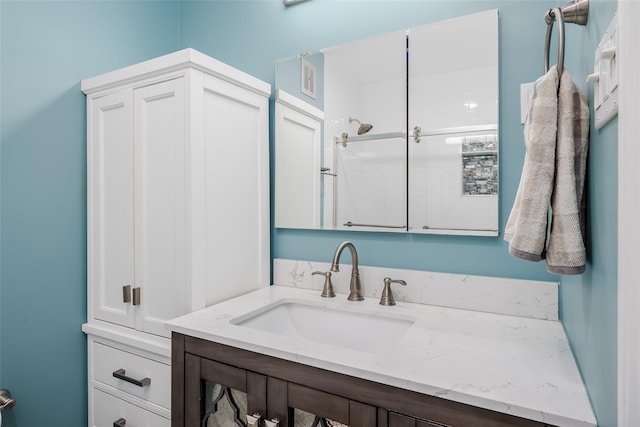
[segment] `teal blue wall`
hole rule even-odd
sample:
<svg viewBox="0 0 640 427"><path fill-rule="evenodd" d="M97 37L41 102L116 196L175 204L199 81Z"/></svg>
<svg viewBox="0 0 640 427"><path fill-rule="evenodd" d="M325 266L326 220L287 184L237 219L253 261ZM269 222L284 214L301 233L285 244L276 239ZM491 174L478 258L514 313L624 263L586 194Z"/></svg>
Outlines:
<svg viewBox="0 0 640 427"><path fill-rule="evenodd" d="M500 223L503 230L515 196L524 158L523 129L519 121L519 84L537 79L542 73L542 52L546 27L542 18L546 8L563 5L566 1L388 1L366 2L352 1L335 2L316 0L284 9L279 2L251 2L251 11L247 13L246 2L203 2L182 0L181 45L194 47L272 83L274 78L270 63L277 58L420 24L436 21L491 8L499 8L501 37L500 132L501 143L500 176L501 189ZM358 246L361 263L371 265L545 280L561 280L561 310L564 323L592 399L601 426L616 426L616 371L617 223L617 130L615 121L601 131L592 130L588 183L589 201L589 264L584 276L561 279L546 272L544 264L529 263L510 257L502 238L478 238L293 230L273 230L273 257L328 261L338 243L345 239L353 240ZM592 89L583 82L593 64L593 53L618 3L613 0L592 0L590 21L586 28L567 24L566 64L582 88L590 94ZM232 35L234 43L227 43L222 34Z"/></svg>
<svg viewBox="0 0 640 427"><path fill-rule="evenodd" d="M519 119L519 84L537 79L542 70L542 55L545 27L542 17L546 8L554 6L556 2L536 0L512 1L333 1L313 0L285 8L280 1L195 1L183 0L181 12L181 46L195 48L269 82L274 83L274 59L379 34L493 8L499 9L501 37L501 89L500 104L501 148L500 171L501 177L500 228L503 229L514 199L521 172L524 149L522 130ZM490 238L294 230L273 230L273 257L328 261L336 247L343 239L355 241L362 265L369 265L558 281L558 277L547 273L544 265L522 261L507 255L507 247L501 237Z"/></svg>
<svg viewBox="0 0 640 427"><path fill-rule="evenodd" d="M493 8L500 9L501 97L501 185L500 224L503 229L518 185L524 154L522 127L519 122L519 83L533 81L540 75L544 34L543 11L564 1L531 0L407 1L339 1L315 0L284 8L280 0L186 1L0 1L0 249L0 386L10 388L20 404L5 414L5 427L51 425L50 419L65 420L65 425L86 426L86 348L80 325L86 320L85 99L78 86L81 79L185 47L193 47L273 84L275 59L381 33ZM561 279L562 316L602 426L615 426L616 354L616 210L617 130L614 122L601 131L592 131L589 182L589 264L583 277ZM362 264L545 280L561 280L545 271L544 265L525 262L508 256L503 239L293 230L272 230L272 252L275 257L328 261L340 240L351 239L357 244ZM589 72L594 48L615 9L616 1L594 0L588 29L567 28L567 65L578 80ZM60 398L74 405L59 405Z"/></svg>
<svg viewBox="0 0 640 427"><path fill-rule="evenodd" d="M3 411L3 427L68 426L87 426L86 339L80 328L86 320L86 128L85 97L80 90L79 80L176 50L179 46L179 1L15 1L1 0L1 14L1 135L1 230L0 344L2 388L9 388L18 403L11 411Z"/></svg>
<svg viewBox="0 0 640 427"><path fill-rule="evenodd" d="M563 277L560 285L561 313L562 321L579 364L601 427L617 427L617 237L618 141L617 118L598 131L591 124L588 168L587 197L588 212L587 217L589 234L587 238L588 262L585 273L581 276ZM616 1L591 0L589 20L586 29L568 25L566 37L567 51L566 65L572 74L573 79L583 87L588 95L593 114L593 86L584 83L586 75L593 72L594 51L617 9Z"/></svg>

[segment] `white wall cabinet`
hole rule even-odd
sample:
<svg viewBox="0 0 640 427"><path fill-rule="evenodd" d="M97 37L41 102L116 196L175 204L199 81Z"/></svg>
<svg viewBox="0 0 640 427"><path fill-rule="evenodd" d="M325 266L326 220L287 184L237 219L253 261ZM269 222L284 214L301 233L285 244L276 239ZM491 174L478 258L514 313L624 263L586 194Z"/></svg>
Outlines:
<svg viewBox="0 0 640 427"><path fill-rule="evenodd" d="M170 362L169 331L163 326L167 320L269 284L269 188L268 99L271 89L268 84L192 49L177 52L82 81L82 90L87 95L88 285L88 321L82 328L89 336L89 375L90 425L98 425L96 408L97 390L129 403L120 407L149 410L168 419L171 410L166 403L158 405L130 391L131 383L115 378L105 383L103 367L108 358L94 359L91 346L100 343L115 351L131 352L168 366Z"/></svg>

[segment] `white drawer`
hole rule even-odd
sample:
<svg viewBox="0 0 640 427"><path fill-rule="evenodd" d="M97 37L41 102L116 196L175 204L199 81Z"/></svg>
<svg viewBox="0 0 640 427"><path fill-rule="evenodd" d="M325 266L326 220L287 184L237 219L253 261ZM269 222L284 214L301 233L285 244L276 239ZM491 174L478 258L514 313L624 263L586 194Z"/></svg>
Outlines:
<svg viewBox="0 0 640 427"><path fill-rule="evenodd" d="M170 409L171 389L171 369L169 365L93 341L93 367L92 378L96 381L111 386L165 408ZM132 382L114 377L117 371ZM149 380L149 384L133 384L134 381L146 382L145 378Z"/></svg>
<svg viewBox="0 0 640 427"><path fill-rule="evenodd" d="M124 419L125 422L121 425L128 427L170 427L171 423L169 419L163 417L148 411L140 407L120 399L98 389L94 389L94 404L93 419L90 424L95 427L114 427L117 420Z"/></svg>

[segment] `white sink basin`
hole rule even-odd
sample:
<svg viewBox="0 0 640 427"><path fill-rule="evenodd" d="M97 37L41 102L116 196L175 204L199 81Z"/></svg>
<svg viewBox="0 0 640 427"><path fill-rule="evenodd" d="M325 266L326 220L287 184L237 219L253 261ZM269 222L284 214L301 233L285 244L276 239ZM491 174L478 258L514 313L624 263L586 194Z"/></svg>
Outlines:
<svg viewBox="0 0 640 427"><path fill-rule="evenodd" d="M230 323L236 325L287 336L366 352L380 352L390 348L397 341L414 325L416 319L405 315L395 315L380 311L363 309L356 306L314 304L307 301L281 300L272 304L233 319Z"/></svg>

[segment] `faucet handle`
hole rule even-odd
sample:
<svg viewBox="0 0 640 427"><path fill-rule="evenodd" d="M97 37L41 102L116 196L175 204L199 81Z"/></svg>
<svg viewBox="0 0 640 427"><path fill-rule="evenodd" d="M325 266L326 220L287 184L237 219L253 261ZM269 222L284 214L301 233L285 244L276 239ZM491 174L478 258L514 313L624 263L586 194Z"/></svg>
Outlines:
<svg viewBox="0 0 640 427"><path fill-rule="evenodd" d="M393 280L387 276L384 280L384 286L380 302L380 305L391 306L396 304L392 293L391 286L392 283L398 283L406 287L407 283L403 280Z"/></svg>
<svg viewBox="0 0 640 427"><path fill-rule="evenodd" d="M332 275L331 271L324 272L318 271L316 271L311 274L314 275L321 275L325 276L324 286L323 289L321 296L324 297L335 297L335 293L333 287L331 276Z"/></svg>

